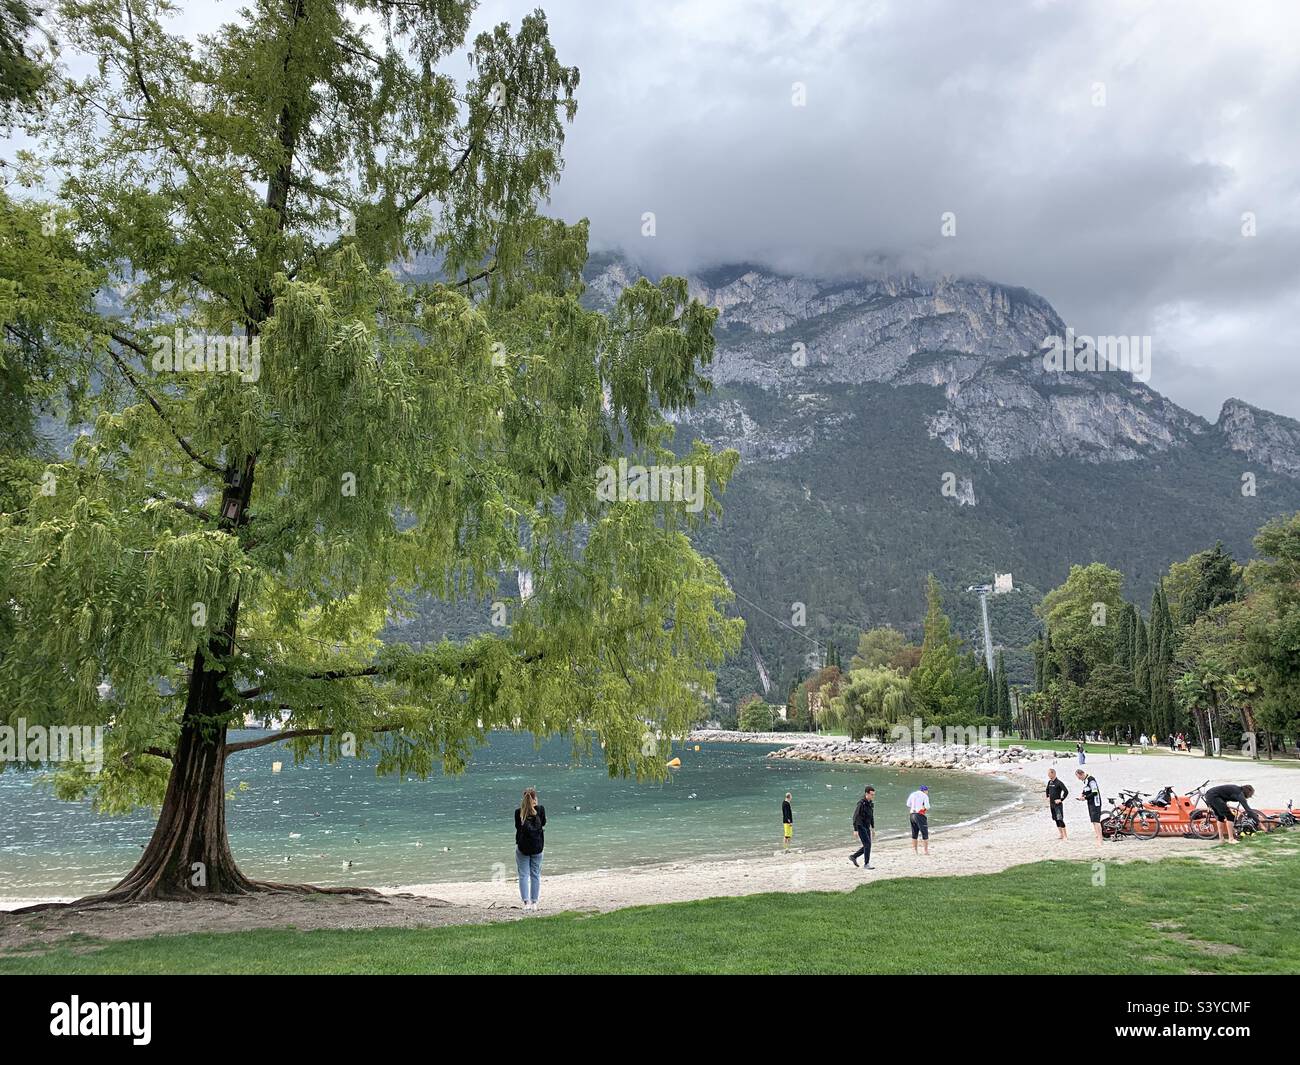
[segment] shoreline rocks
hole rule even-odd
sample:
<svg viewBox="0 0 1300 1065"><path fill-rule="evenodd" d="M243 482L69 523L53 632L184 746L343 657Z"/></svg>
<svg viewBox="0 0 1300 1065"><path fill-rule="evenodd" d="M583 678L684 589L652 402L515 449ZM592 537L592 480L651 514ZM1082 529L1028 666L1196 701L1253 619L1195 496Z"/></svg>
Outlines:
<svg viewBox="0 0 1300 1065"><path fill-rule="evenodd" d="M906 744L867 740L830 739L808 733L749 733L718 730L697 730L688 737L693 742L742 742L786 745L768 753L767 758L835 763L878 765L907 768L983 771L1005 769L1024 762L1059 757L1052 752L1031 750L1013 742L1003 746L947 744Z"/></svg>

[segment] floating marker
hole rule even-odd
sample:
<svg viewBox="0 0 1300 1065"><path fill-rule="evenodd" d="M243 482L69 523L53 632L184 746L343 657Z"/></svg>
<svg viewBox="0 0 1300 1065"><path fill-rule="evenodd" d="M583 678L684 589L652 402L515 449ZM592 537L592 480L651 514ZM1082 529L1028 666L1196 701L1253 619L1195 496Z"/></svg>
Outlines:
<svg viewBox="0 0 1300 1065"><path fill-rule="evenodd" d="M282 762L278 761L274 761L272 767L272 773L280 773L282 769Z"/></svg>

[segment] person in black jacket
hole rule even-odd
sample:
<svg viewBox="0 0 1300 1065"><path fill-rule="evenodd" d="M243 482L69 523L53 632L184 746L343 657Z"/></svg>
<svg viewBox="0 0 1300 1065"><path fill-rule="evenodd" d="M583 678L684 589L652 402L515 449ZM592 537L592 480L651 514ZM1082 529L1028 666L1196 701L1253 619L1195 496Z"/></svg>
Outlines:
<svg viewBox="0 0 1300 1065"><path fill-rule="evenodd" d="M853 817L852 827L862 845L860 849L850 856L850 861L857 867L857 857L863 856L863 866L867 869L875 869L870 863L871 844L874 827L874 801L875 789L869 785L865 789L863 798L857 804Z"/></svg>
<svg viewBox="0 0 1300 1065"><path fill-rule="evenodd" d="M792 807L791 803L792 797L792 793L786 793L785 797L782 803L783 843L783 847L788 847L793 837L793 822Z"/></svg>
<svg viewBox="0 0 1300 1065"><path fill-rule="evenodd" d="M1064 818L1064 799L1068 797L1069 792L1064 782L1058 779L1055 769L1049 769L1045 792L1051 816L1059 831L1059 838L1063 840L1067 838L1067 833Z"/></svg>
<svg viewBox="0 0 1300 1065"><path fill-rule="evenodd" d="M1253 814L1247 800L1255 795L1254 788L1250 785L1242 786L1226 784L1211 788L1204 793L1204 798L1216 821L1220 842L1235 843L1239 841L1233 836L1231 815L1227 805L1230 801L1239 805L1243 811Z"/></svg>
<svg viewBox="0 0 1300 1065"><path fill-rule="evenodd" d="M539 804L536 788L531 786L524 791L521 804L514 812L516 847L516 862L519 881L519 889L525 910L536 910L538 906L546 816L544 807Z"/></svg>

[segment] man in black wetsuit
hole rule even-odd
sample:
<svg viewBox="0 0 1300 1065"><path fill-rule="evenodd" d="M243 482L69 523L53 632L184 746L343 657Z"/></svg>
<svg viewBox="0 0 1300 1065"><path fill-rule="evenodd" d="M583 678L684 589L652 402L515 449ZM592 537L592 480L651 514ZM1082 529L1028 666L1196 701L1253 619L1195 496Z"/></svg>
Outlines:
<svg viewBox="0 0 1300 1065"><path fill-rule="evenodd" d="M1051 816L1059 831L1059 838L1063 840L1067 838L1064 816L1064 808L1063 803L1069 792L1063 781L1059 780L1054 769L1049 769L1045 792Z"/></svg>
<svg viewBox="0 0 1300 1065"><path fill-rule="evenodd" d="M1254 788L1250 785L1241 786L1230 784L1224 784L1211 788L1204 793L1204 798L1216 821L1220 842L1235 843L1239 841L1233 835L1230 812L1227 803L1237 803L1243 811L1254 815L1254 811L1250 808L1247 800L1254 795Z"/></svg>
<svg viewBox="0 0 1300 1065"><path fill-rule="evenodd" d="M855 809L852 826L862 845L849 859L857 867L857 857L863 856L863 866L867 869L873 869L870 863L871 839L874 828L874 802L875 788L867 786L863 797L858 803Z"/></svg>

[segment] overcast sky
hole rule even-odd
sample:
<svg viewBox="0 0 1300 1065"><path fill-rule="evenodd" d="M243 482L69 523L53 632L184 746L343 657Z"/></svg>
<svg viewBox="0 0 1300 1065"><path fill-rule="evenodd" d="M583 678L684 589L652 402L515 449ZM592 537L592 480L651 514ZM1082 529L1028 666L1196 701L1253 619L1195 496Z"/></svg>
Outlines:
<svg viewBox="0 0 1300 1065"><path fill-rule="evenodd" d="M1212 420L1228 395L1300 418L1300 224L1300 3L1208 0L1068 0L535 0L547 11L560 60L580 66L579 110L566 146L567 169L551 208L565 218L591 217L595 245L619 247L655 267L682 271L740 259L820 273L870 267L882 259L927 274L970 274L1037 290L1082 334L1151 334L1154 387ZM516 21L534 2L485 0L475 22ZM640 236L644 211L656 212L657 236ZM941 237L941 215L956 213L956 237ZM1242 236L1244 212L1254 212L1257 237ZM791 102L795 82L806 85L806 107Z"/></svg>
<svg viewBox="0 0 1300 1065"><path fill-rule="evenodd" d="M578 115L568 134L565 172L550 209L566 219L591 218L594 248L620 248L650 268L683 272L739 260L822 274L907 268L929 276L968 274L1037 290L1079 334L1152 336L1152 386L1211 420L1229 395L1300 418L1300 3L1295 0L625 0L482 0L472 33L543 6L560 59L581 69ZM235 18L239 3L179 0L189 33ZM656 213L656 237L640 235L645 211ZM956 214L956 235L941 236L943 213ZM1257 236L1243 236L1244 213L1252 212ZM796 83L804 87L805 106L795 106Z"/></svg>

